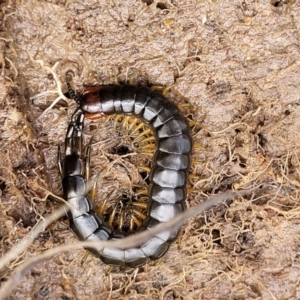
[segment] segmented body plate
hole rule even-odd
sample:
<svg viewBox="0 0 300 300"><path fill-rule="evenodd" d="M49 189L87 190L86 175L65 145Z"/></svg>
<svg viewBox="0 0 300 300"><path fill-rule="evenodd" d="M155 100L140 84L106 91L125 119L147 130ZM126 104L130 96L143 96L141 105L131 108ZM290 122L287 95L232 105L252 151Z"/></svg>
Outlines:
<svg viewBox="0 0 300 300"><path fill-rule="evenodd" d="M189 124L176 105L172 103L160 93L151 91L147 86L113 85L86 88L80 96L80 108L82 112L90 114L102 113L107 115L114 114L132 114L138 117L144 122L148 123L153 130L156 138L156 150L153 160L153 165L149 176L150 180L148 195L147 217L138 231L150 229L160 223L169 221L183 212L185 208L186 188L190 163L190 156L192 148L192 142ZM64 176L63 181L64 195L69 203L80 209L80 213L75 209L71 209L69 213L71 228L80 240L103 240L124 238L125 233L115 231L105 223L103 217L95 213L92 202L86 194L82 169L83 161L81 157L73 157L67 155L64 162ZM160 258L168 249L179 233L175 230L161 233L135 248L125 249L116 249L97 246L86 249L100 258L103 262L111 265L136 267L144 264L148 261ZM73 117L77 120L82 117Z"/></svg>

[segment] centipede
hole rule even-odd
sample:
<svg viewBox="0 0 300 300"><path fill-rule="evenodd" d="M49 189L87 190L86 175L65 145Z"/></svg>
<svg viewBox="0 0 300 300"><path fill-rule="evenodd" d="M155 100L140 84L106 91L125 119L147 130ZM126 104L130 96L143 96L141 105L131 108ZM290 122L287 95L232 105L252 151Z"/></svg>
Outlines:
<svg viewBox="0 0 300 300"><path fill-rule="evenodd" d="M86 87L77 95L71 85L72 76L66 73L66 80L70 97L78 103L78 107L73 114L66 133L65 142L64 158L62 158L61 151L58 152L58 164L62 179L63 194L70 207L68 211L68 216L71 229L80 241L104 241L124 238L128 233L115 229L106 222L103 216L95 210L93 200L88 191L87 184L90 172L90 145L84 152L83 141L83 130L85 117L94 118L105 115L121 114L127 116L134 116L150 126L155 136L155 150L151 170L149 175L148 198L146 213L146 217L136 232L149 230L159 224L166 222L183 213L186 205L188 175L191 162L192 143L191 132L188 120L184 117L179 108L161 93L143 85L105 85ZM102 260L105 264L114 266L135 268L162 257L178 237L179 230L170 230L158 234L136 247L132 248L116 248L97 246L84 248L89 252Z"/></svg>

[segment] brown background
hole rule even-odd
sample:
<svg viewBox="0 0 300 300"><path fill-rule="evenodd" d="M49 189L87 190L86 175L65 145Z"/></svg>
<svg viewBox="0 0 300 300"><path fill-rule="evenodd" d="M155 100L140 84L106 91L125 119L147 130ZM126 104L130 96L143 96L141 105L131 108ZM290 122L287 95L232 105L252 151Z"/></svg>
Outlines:
<svg viewBox="0 0 300 300"><path fill-rule="evenodd" d="M191 117L202 126L193 136L198 147L193 154L194 161L191 172L195 175L190 184L196 190L188 196L187 205L191 207L207 199L211 194L228 190L254 189L251 196L221 205L186 223L179 245L173 245L168 253L156 264L151 264L134 272L107 272L108 267L90 255L82 264L85 251L77 250L56 256L35 268L13 292L11 299L260 299L300 299L299 278L300 271L299 250L299 180L300 100L299 93L300 71L299 50L300 2L296 0L226 1L140 1L20 1L1 1L0 20L0 122L1 126L0 161L0 183L1 195L0 224L1 252L5 253L22 239L42 216L54 211L60 204L46 198L46 189L61 196L60 181L56 161L57 145L62 144L69 118L76 105L72 101L63 100L42 115L43 111L58 97L57 83L62 85L62 93L66 92L64 74L69 68L76 73L74 86L78 91L85 85L145 80L154 85L172 86L168 97L178 103L191 103ZM27 259L55 246L76 241L71 231L58 221L47 228L20 257L0 271L2 281L9 277L13 269ZM114 186L122 186L126 178L115 175L119 180ZM108 179L106 187L112 186Z"/></svg>

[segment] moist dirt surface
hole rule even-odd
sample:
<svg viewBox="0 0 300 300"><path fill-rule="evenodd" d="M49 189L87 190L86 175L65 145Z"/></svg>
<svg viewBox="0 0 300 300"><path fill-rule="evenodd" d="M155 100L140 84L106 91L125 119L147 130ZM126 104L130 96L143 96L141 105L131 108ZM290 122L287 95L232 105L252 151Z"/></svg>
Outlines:
<svg viewBox="0 0 300 300"><path fill-rule="evenodd" d="M182 228L180 238L161 259L134 270L111 269L95 257L78 248L54 256L35 266L10 292L9 299L131 299L218 299L249 300L300 299L300 240L299 192L300 184L300 99L299 94L300 72L300 0L228 1L224 0L190 1L165 0L111 1L55 1L5 0L0 2L0 246L1 256L19 247L19 243L29 235L37 223L62 206L61 178L57 164L57 150L59 145L63 147L66 130L76 103L68 98L65 74L70 69L74 75L72 85L77 92L85 87L106 84L131 83L168 87L167 97L181 108L191 122L194 145L186 205L190 208L205 201L212 195L228 191L248 191L247 196L226 201L186 222ZM151 154L131 160L129 154L145 150L124 130L124 121L111 117L98 122L87 121L85 143L94 135L91 145L92 174L98 174L96 208L110 195L117 199L133 192L133 186L147 188L147 173L139 170L151 167ZM16 269L31 258L60 245L77 242L65 219L50 223L21 253L0 269L1 286L10 279Z"/></svg>

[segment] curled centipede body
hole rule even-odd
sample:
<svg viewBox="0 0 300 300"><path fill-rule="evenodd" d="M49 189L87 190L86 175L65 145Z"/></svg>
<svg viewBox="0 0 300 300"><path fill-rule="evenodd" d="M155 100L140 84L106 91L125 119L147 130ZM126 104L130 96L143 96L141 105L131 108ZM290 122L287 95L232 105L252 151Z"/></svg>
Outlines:
<svg viewBox="0 0 300 300"><path fill-rule="evenodd" d="M104 217L94 211L92 201L87 194L85 174L89 173L90 157L89 147L85 159L82 150L82 134L84 114L130 114L139 117L143 122L148 123L153 130L156 140L156 150L149 178L147 216L139 230L149 230L156 225L163 222L167 222L183 212L185 208L186 188L190 164L190 157L192 149L192 142L189 124L176 105L172 103L160 93L156 92L145 86L129 85L110 85L85 88L79 96L75 95L68 81L69 93L78 103L80 107L74 113L66 135L65 146L65 157L63 161L59 157L59 164L62 176L64 198L74 207L69 210L70 227L80 240L89 241L115 239L123 238L127 233L114 230L104 222ZM87 250L101 259L104 263L115 266L139 267L151 260L156 260L166 253L170 246L177 238L178 230L162 232L135 248L116 249L98 246L89 247Z"/></svg>

